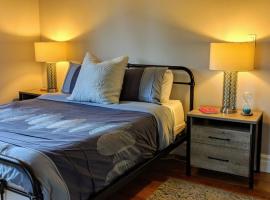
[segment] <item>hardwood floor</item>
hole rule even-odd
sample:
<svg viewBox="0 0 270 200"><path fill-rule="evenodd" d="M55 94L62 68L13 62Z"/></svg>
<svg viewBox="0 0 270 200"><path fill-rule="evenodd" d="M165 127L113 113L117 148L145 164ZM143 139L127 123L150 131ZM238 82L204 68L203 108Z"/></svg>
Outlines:
<svg viewBox="0 0 270 200"><path fill-rule="evenodd" d="M209 171L206 170L192 169L192 176L190 177L185 176L185 162L178 160L166 159L162 159L153 164L150 168L145 171L139 176L122 189L109 199L126 200L144 200L148 197L164 182L170 177L188 180L196 183L200 183L205 185L212 186L226 190L240 193L252 195L267 199L270 199L270 174L264 173L260 173L255 175L255 185L253 190L248 189L247 179L240 177Z"/></svg>

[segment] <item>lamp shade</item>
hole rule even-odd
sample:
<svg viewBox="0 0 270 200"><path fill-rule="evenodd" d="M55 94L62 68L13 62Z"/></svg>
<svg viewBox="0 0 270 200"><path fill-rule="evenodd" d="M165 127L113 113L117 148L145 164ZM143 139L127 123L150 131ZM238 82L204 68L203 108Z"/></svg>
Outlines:
<svg viewBox="0 0 270 200"><path fill-rule="evenodd" d="M41 62L54 63L67 60L67 52L66 45L68 45L64 42L38 42L36 43L35 44L35 58L37 62Z"/></svg>
<svg viewBox="0 0 270 200"><path fill-rule="evenodd" d="M253 69L254 67L255 42L242 42L240 43L211 43L210 52L210 68L211 70L232 71L248 71Z"/></svg>

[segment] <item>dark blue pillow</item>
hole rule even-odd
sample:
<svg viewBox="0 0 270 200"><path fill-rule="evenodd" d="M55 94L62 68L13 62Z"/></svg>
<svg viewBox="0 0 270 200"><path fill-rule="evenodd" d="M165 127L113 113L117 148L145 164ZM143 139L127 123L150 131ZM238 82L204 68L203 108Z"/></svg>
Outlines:
<svg viewBox="0 0 270 200"><path fill-rule="evenodd" d="M69 94L71 94L75 86L81 67L81 64L70 63L70 65L66 76L65 79L62 89L62 93Z"/></svg>
<svg viewBox="0 0 270 200"><path fill-rule="evenodd" d="M143 72L144 72L144 69L142 68L133 68L129 69L126 69L123 84L120 99L122 101L138 101L139 92L140 84Z"/></svg>

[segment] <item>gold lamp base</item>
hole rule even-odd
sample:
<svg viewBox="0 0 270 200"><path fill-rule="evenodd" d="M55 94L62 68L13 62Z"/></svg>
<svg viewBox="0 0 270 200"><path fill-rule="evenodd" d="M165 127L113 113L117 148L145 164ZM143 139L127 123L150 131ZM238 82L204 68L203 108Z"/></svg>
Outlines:
<svg viewBox="0 0 270 200"><path fill-rule="evenodd" d="M224 107L222 107L220 111L221 113L230 114L235 113L238 111L234 108Z"/></svg>
<svg viewBox="0 0 270 200"><path fill-rule="evenodd" d="M232 113L236 113L237 111L236 107L237 89L237 72L226 72L225 70L224 75L223 94L223 104L221 110L222 113L230 114Z"/></svg>
<svg viewBox="0 0 270 200"><path fill-rule="evenodd" d="M47 89L47 92L50 93L54 93L58 92L58 89Z"/></svg>
<svg viewBox="0 0 270 200"><path fill-rule="evenodd" d="M54 63L47 63L47 91L50 93L54 93L58 91L57 89L57 85L56 70L56 64Z"/></svg>

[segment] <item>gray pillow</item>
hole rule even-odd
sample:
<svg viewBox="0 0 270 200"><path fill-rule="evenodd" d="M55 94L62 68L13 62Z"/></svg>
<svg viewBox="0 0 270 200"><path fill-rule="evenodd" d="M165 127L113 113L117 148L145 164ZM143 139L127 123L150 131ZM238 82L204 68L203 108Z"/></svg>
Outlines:
<svg viewBox="0 0 270 200"><path fill-rule="evenodd" d="M136 101L140 100L138 98L140 85L141 79L144 69L145 68L135 68L131 69L126 69L124 78L123 85L121 93L120 100L125 101Z"/></svg>
<svg viewBox="0 0 270 200"><path fill-rule="evenodd" d="M119 99L122 87L125 71L128 61L128 57L122 57L116 58L112 60L96 64L92 62L89 54L86 54L74 89L70 97L68 97L69 100L87 102L93 102L97 103L106 104L119 103Z"/></svg>
<svg viewBox="0 0 270 200"><path fill-rule="evenodd" d="M81 64L70 63L69 68L62 87L62 93L67 94L71 94L75 86L81 67Z"/></svg>
<svg viewBox="0 0 270 200"><path fill-rule="evenodd" d="M168 68L148 67L150 68L145 68L145 69L142 75L139 91L139 100L147 102L160 104L169 101L173 83L173 75L172 71L167 69Z"/></svg>

